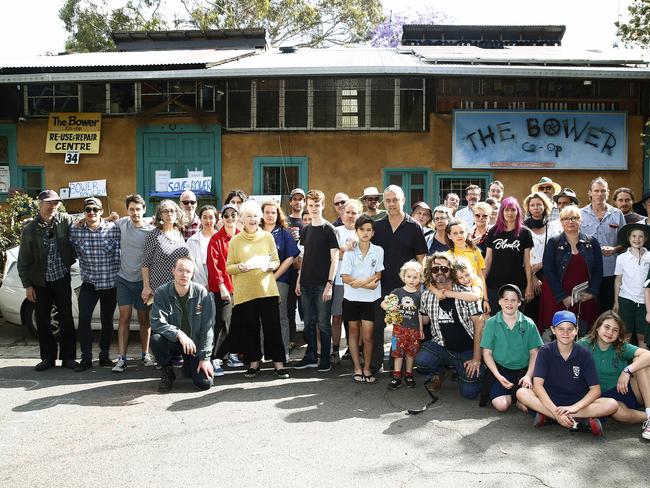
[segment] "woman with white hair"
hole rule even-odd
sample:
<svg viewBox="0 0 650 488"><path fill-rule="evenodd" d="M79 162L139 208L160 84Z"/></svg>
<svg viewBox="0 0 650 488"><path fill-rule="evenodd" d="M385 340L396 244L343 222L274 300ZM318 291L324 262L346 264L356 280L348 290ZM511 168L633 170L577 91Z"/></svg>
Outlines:
<svg viewBox="0 0 650 488"><path fill-rule="evenodd" d="M264 333L264 352L274 363L275 375L280 378L289 378L288 374L284 368L285 352L281 331L279 308L279 292L274 274L280 265L277 248L273 236L260 228L260 220L263 214L259 205L255 200L247 200L240 206L240 220L243 225L242 231L230 240L226 268L233 280L233 298L234 306L232 311L231 326L228 338L228 350L244 351L244 361L250 364L244 375L249 378L255 377L260 370L262 355L260 336L260 323Z"/></svg>

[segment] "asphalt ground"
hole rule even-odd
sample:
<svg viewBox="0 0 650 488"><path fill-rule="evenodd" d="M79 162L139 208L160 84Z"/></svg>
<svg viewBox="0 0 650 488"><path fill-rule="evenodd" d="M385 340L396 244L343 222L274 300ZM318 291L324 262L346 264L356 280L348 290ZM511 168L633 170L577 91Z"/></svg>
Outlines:
<svg viewBox="0 0 650 488"><path fill-rule="evenodd" d="M439 401L417 416L408 415L406 410L422 407L429 399L419 377L417 388L389 391L387 372L374 385L353 383L350 361L344 361L327 374L311 370L293 371L290 380L275 379L269 362L255 380L244 379L243 368L229 370L206 392L195 391L190 380L178 379L171 394L157 393L159 370L132 364L124 374L113 373L107 368L96 368L80 374L58 367L37 374L32 368L38 361L38 343L23 328L0 323L0 487L176 486L294 486L329 487L349 485L366 486L520 487L647 486L650 443L640 438L640 427L606 422L604 438L569 433L556 425L533 429L531 416L512 410L504 415L460 397L455 383L447 379L439 393ZM132 333L130 354L137 353L137 336Z"/></svg>

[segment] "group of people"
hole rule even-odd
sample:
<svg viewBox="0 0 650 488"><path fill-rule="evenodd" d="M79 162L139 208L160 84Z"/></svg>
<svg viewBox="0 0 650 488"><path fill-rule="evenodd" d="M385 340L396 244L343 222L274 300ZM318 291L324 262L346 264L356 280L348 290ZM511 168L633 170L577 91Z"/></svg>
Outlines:
<svg viewBox="0 0 650 488"><path fill-rule="evenodd" d="M61 358L62 366L80 372L93 368L91 318L98 301L100 306L99 364L120 373L127 369L126 351L133 307L139 320L142 364L161 367L160 392L170 391L176 378L175 366L200 389L208 389L227 367L245 367L245 378L260 375L262 359L271 360L275 377L289 378L288 367L326 372L350 355L354 383L374 384L384 365L384 329L391 326L390 356L394 360L388 388L415 387L414 369L423 374L428 391L439 390L448 371L456 378L461 394L505 412L512 403L535 414L535 426L554 421L570 429L603 433L599 418L609 416L625 422L644 422L642 437L650 439L650 354L647 350L650 255L647 251L650 228L632 209L633 192L625 187L615 192L622 209L607 204L609 189L604 178L594 178L589 187L590 204L581 208L575 192L545 177L533 185L522 206L497 180L489 185L488 198L481 200L481 188L472 184L465 189L466 207L459 209L460 197L452 192L433 210L426 202L414 202L411 215L406 213L404 191L394 184L381 191L369 186L357 200L339 191L332 200L337 219L330 224L323 216L327 201L321 190L291 190L288 216L277 202L258 203L239 189L229 193L221 210L206 204L197 211L197 196L186 190L178 202L162 199L149 222L144 199L139 194L126 197L127 216L105 215L99 198L85 199L83 217L77 221L59 210L61 199L52 189L39 194L39 215L23 228L17 267L29 300L35 303L41 358L36 371L49 369ZM83 282L79 294L79 321L76 335L71 313L70 267L77 257ZM297 341L296 309L304 321L305 356L290 366L288 353ZM116 305L119 309L117 361L109 359ZM57 306L60 328L58 341L50 327L52 304ZM348 350L343 356L339 348L344 327ZM541 337L549 328L556 339L544 344ZM80 343L81 359L76 362L76 337ZM650 192L642 198L647 211Z"/></svg>

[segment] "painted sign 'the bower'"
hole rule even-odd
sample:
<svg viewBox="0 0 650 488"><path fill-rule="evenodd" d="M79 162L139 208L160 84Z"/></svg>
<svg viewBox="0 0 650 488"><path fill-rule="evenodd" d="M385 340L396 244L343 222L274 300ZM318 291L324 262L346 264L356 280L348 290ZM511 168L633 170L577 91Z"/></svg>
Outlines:
<svg viewBox="0 0 650 488"><path fill-rule="evenodd" d="M73 152L85 154L98 154L100 147L101 123L101 113L50 113L48 123L48 127L45 153L64 153Z"/></svg>
<svg viewBox="0 0 650 488"><path fill-rule="evenodd" d="M582 112L512 111L464 111L458 110L454 112L453 127L452 167L467 169L492 168L533 168L627 170L627 113Z"/></svg>

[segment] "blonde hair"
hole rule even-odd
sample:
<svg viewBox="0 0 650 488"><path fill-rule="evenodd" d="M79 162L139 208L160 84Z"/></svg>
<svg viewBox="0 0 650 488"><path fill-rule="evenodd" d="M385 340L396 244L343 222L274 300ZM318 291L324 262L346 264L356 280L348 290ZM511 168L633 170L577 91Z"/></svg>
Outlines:
<svg viewBox="0 0 650 488"><path fill-rule="evenodd" d="M422 281L422 272L423 270L422 266L419 262L412 260L413 261L408 261L402 265L400 269L399 274L400 279L404 282L406 272L410 270L416 272Z"/></svg>
<svg viewBox="0 0 650 488"><path fill-rule="evenodd" d="M538 199L542 202L544 209L543 216L549 216L552 211L552 205L549 199L544 193L540 192L534 192L527 196L524 201L524 211L530 216L529 207L530 202L534 199Z"/></svg>

